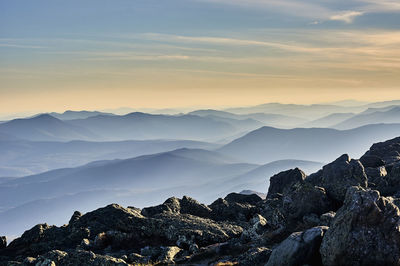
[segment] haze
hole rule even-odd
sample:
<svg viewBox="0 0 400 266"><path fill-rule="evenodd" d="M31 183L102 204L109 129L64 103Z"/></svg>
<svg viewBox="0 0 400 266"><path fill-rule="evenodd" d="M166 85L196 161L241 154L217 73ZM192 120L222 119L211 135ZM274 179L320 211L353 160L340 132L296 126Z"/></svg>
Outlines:
<svg viewBox="0 0 400 266"><path fill-rule="evenodd" d="M176 0L160 1L118 0L60 1L40 0L34 1L0 0L0 114L33 111L63 111L69 109L100 110L125 106L137 108L200 107L251 105L269 102L296 103L310 103L334 101L352 98L364 101L380 101L399 98L400 58L399 2L386 0L329 1L313 0L293 1L289 0L275 1Z"/></svg>

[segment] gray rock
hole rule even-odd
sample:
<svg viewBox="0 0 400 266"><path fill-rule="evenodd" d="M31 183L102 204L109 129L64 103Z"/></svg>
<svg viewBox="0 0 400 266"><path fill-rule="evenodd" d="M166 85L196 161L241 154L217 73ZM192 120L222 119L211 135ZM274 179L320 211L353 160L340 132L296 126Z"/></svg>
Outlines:
<svg viewBox="0 0 400 266"><path fill-rule="evenodd" d="M291 191L287 192L283 197L283 212L286 218L295 222L299 220L304 216L310 214L315 214L320 215L330 210L331 210L331 203L324 188L314 186L309 183L298 183L293 186Z"/></svg>
<svg viewBox="0 0 400 266"><path fill-rule="evenodd" d="M185 196L181 199L173 197L168 199L162 204L157 206L145 208L141 211L141 214L147 217L151 217L155 215L163 213L172 214L190 214L196 216L206 218L210 218L212 210L208 207L189 197Z"/></svg>
<svg viewBox="0 0 400 266"><path fill-rule="evenodd" d="M270 178L270 184L268 190L267 198L271 198L275 197L276 194L285 194L285 192L289 190L293 185L304 180L306 176L304 172L297 168L291 170L285 171L275 175Z"/></svg>
<svg viewBox="0 0 400 266"><path fill-rule="evenodd" d="M340 157L333 162L323 167L322 171L321 180L320 186L325 188L327 195L334 200L340 203L344 201L347 189L352 186L356 186L367 187L367 177L365 173L364 168L360 161L351 159L346 153Z"/></svg>
<svg viewBox="0 0 400 266"><path fill-rule="evenodd" d="M365 167L377 167L383 165L381 161L383 161L385 165L390 164L396 162L400 160L400 137L383 142L374 144L373 144L371 148L361 157L361 161L366 163ZM374 163L370 163L372 157L375 159ZM375 163L380 159L379 163Z"/></svg>
<svg viewBox="0 0 400 266"><path fill-rule="evenodd" d="M389 198L381 197L379 192L374 190L366 190L360 187L350 187L347 192L344 204L338 211L335 216L328 231L324 236L320 250L323 264L328 266L333 265L400 265L400 233L399 229L400 219L400 212L397 206L393 205L393 199Z"/></svg>
<svg viewBox="0 0 400 266"><path fill-rule="evenodd" d="M303 232L297 232L292 234L275 248L273 250L266 266L281 266L302 265L306 264L313 265L319 265L321 259L319 253L319 248L324 234L328 228L321 226L309 229Z"/></svg>
<svg viewBox="0 0 400 266"><path fill-rule="evenodd" d="M326 213L325 213L320 216L320 225L327 226L329 227L334 218L336 214L335 212L331 211Z"/></svg>

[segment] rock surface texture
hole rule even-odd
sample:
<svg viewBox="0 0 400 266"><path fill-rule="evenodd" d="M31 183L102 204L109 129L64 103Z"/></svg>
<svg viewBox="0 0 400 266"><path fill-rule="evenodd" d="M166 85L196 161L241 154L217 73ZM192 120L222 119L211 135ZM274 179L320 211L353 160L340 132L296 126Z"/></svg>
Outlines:
<svg viewBox="0 0 400 266"><path fill-rule="evenodd" d="M374 144L359 160L350 159L349 155L343 155L317 172L307 176L299 169L285 171L270 177L270 185L266 199L257 196L232 193L206 206L189 197L167 199L162 205L141 209L113 204L85 214L76 211L66 225L60 227L43 224L35 226L7 245L6 237L0 237L0 265L170 265L268 265L400 265L400 137L386 142Z"/></svg>

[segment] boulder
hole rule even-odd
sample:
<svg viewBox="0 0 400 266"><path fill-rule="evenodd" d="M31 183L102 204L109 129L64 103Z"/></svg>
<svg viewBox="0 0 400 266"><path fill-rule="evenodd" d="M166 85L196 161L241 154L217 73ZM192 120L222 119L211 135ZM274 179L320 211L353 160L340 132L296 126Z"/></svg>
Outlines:
<svg viewBox="0 0 400 266"><path fill-rule="evenodd" d="M237 203L255 205L263 200L262 199L260 196L259 196L255 194L249 194L249 195L237 193L229 193L224 199L229 203Z"/></svg>
<svg viewBox="0 0 400 266"><path fill-rule="evenodd" d="M400 160L400 137L398 137L384 142L373 144L371 147L360 159L365 165L367 167L376 167L385 165L390 164L396 162ZM384 164L381 164L383 160Z"/></svg>
<svg viewBox="0 0 400 266"><path fill-rule="evenodd" d="M309 183L298 183L293 186L291 190L284 194L282 201L283 205L282 212L288 220L295 222L299 220L306 215L313 214L320 215L331 210L332 206L331 201L330 201L324 188L315 186Z"/></svg>
<svg viewBox="0 0 400 266"><path fill-rule="evenodd" d="M325 188L327 195L332 199L340 204L344 201L347 189L352 186L356 186L367 187L367 177L365 173L364 168L360 161L351 159L346 153L340 157L333 162L323 167L321 174L320 182L319 186Z"/></svg>
<svg viewBox="0 0 400 266"><path fill-rule="evenodd" d="M147 217L151 217L157 214L165 213L170 214L189 214L194 215L199 217L210 218L212 210L208 207L189 197L185 196L181 199L173 197L168 199L162 204L157 206L145 208L141 211L141 214Z"/></svg>
<svg viewBox="0 0 400 266"><path fill-rule="evenodd" d="M333 265L400 265L400 233L399 229L400 219L400 212L397 206L393 205L393 199L389 198L381 197L379 192L375 190L369 190L359 187L350 187L347 192L344 204L337 212L328 230L323 239L320 250L323 264L328 266Z"/></svg>
<svg viewBox="0 0 400 266"><path fill-rule="evenodd" d="M385 162L379 157L375 155L365 155L360 158L360 162L362 163L365 168L372 167L370 168L375 168L386 165L385 164Z"/></svg>
<svg viewBox="0 0 400 266"><path fill-rule="evenodd" d="M328 227L319 226L307 230L303 232L297 232L292 234L275 248L274 248L268 261L266 266L278 266L305 265L303 264L312 265L321 265L321 258L319 252L320 245L323 237Z"/></svg>
<svg viewBox="0 0 400 266"><path fill-rule="evenodd" d="M245 202L247 201L242 201L238 202L228 197L229 202L225 199L220 198L213 202L209 207L212 211L211 216L212 219L218 221L230 221L240 223L246 222L250 219L257 213L257 209L255 205ZM247 198L248 195L244 195L236 194L245 197L239 197L242 199L250 199L254 197Z"/></svg>
<svg viewBox="0 0 400 266"><path fill-rule="evenodd" d="M249 222L249 226L244 230L241 236L242 239L246 241L254 240L255 239L261 237L262 234L266 225L267 225L267 221L265 218L258 214L256 214Z"/></svg>
<svg viewBox="0 0 400 266"><path fill-rule="evenodd" d="M270 184L268 190L267 198L271 198L275 197L276 194L283 194L287 191L295 184L298 182L302 182L306 177L305 173L298 168L281 172L275 175L270 178Z"/></svg>

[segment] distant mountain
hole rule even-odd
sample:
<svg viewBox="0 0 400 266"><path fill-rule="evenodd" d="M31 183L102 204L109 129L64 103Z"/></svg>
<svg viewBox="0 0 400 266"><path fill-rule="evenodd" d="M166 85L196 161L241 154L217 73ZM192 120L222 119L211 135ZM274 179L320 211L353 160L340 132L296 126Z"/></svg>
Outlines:
<svg viewBox="0 0 400 266"><path fill-rule="evenodd" d="M258 113L240 114L236 114L224 111L208 109L209 110L199 110L191 112L190 114L206 117L208 116L229 118L238 120L243 119L252 119L260 122L265 125L277 127L294 127L302 124L307 122L308 120L301 118L293 116L283 115L278 114Z"/></svg>
<svg viewBox="0 0 400 266"><path fill-rule="evenodd" d="M246 172L258 166L253 164L242 164L228 157L214 152L197 149L180 149L174 151L122 160L102 161L88 164L80 167L60 169L36 175L19 178L0 184L0 205L6 206L19 205L40 198L56 197L68 193L76 193L88 190L99 189L116 189L145 190L164 189L176 186L192 185Z"/></svg>
<svg viewBox="0 0 400 266"><path fill-rule="evenodd" d="M69 198L71 202L66 204L72 208L72 204L92 207L99 202L121 200L129 201L138 205L150 202L155 203L162 200L166 196L184 192L190 194L194 187L217 180L245 173L258 167L259 165L238 163L236 159L214 152L197 149L179 149L174 151L137 157L131 159L94 162L80 167L59 169L36 175L9 180L0 183L0 228L9 228L15 225L3 223L6 214L17 212L24 224L33 220L25 216L25 208L31 208L38 200L52 204L53 200L60 202L62 198ZM51 211L43 206L43 210L36 214L36 217L48 215L58 210ZM81 193L91 193L89 203L80 201L85 196ZM75 194L80 195L78 199L73 200L70 196ZM93 194L94 191L105 191L105 196L100 192ZM222 189L214 186L213 191Z"/></svg>
<svg viewBox="0 0 400 266"><path fill-rule="evenodd" d="M338 129L349 129L371 124L385 123L388 124L396 123L400 123L400 105L395 107L386 107L382 109L369 109L362 113L354 116L342 122L335 125L334 127Z"/></svg>
<svg viewBox="0 0 400 266"><path fill-rule="evenodd" d="M116 159L124 159L131 158L143 155L164 152L182 148L211 149L216 149L219 145L203 142L179 140L175 141L159 140L137 141L101 142L73 141L67 142L35 142L22 140L18 140L12 137L8 138L4 137L0 133L0 177L9 176L17 177L35 174L59 168L76 167L94 161Z"/></svg>
<svg viewBox="0 0 400 266"><path fill-rule="evenodd" d="M314 161L329 162L347 151L353 157L357 157L361 156L363 151L369 147L370 143L382 141L400 135L400 124L378 124L376 125L370 125L350 130L346 130L342 131L333 129L319 128L299 128L287 130L268 127L264 127L254 131L221 147L217 151L234 157L247 162L258 163L264 163L287 158L300 159Z"/></svg>
<svg viewBox="0 0 400 266"><path fill-rule="evenodd" d="M79 140L93 140L98 139L98 135L83 127L67 123L47 114L43 114L38 116L30 118L12 120L5 123L0 124L0 133L9 135L18 138L35 141L65 141L78 139Z"/></svg>
<svg viewBox="0 0 400 266"><path fill-rule="evenodd" d="M109 203L117 202L128 206L133 205L139 207L161 203L166 197L187 195L198 198L202 202L209 203L219 196L225 196L232 187L236 190L253 189L257 185L257 189L264 192L268 190L267 182L270 176L279 171L297 167L310 170L316 170L320 168L320 163L290 160L276 162L262 166L236 163L236 160L217 153L202 150L180 149L175 151L125 160L105 161L95 162L81 167L69 169L60 169L37 175L10 180L0 183L0 228L9 235L19 235L27 228L45 219L48 223L63 224L67 222L73 210L87 211Z"/></svg>
<svg viewBox="0 0 400 266"><path fill-rule="evenodd" d="M393 101L388 101L378 102L370 103L365 106L367 106L371 108L382 108L390 106L396 106L394 105L399 106L400 104L400 100L391 100Z"/></svg>
<svg viewBox="0 0 400 266"><path fill-rule="evenodd" d="M306 127L312 127L329 128L335 126L335 125L344 121L356 115L353 113L335 113L324 117L320 118L304 124L301 126Z"/></svg>
<svg viewBox="0 0 400 266"><path fill-rule="evenodd" d="M79 119L83 119L99 115L105 115L112 116L115 114L102 112L96 111L72 111L68 110L63 113L55 113L57 112L48 113L52 116L61 120L68 120Z"/></svg>
<svg viewBox="0 0 400 266"><path fill-rule="evenodd" d="M245 173L223 179L219 179L197 188L202 193L193 193L198 198L206 201L207 197L217 196L221 197L232 192L239 192L245 189L248 190L254 190L265 193L268 191L269 183L269 178L276 173L284 170L293 169L297 167L300 168L308 174L318 171L323 165L322 163L310 161L296 160L279 160L260 166ZM219 192L211 187L223 188Z"/></svg>
<svg viewBox="0 0 400 266"><path fill-rule="evenodd" d="M109 140L126 140L133 139L138 140L161 139L187 139L209 141L218 139L243 131L242 125L242 121L236 120L225 121L217 120L207 117L203 117L192 115L179 115L175 116L169 115L155 115L137 112L122 116L107 116L101 115L85 119L71 120L68 122L74 125L85 128L100 135ZM257 122L252 129L258 128Z"/></svg>
<svg viewBox="0 0 400 266"><path fill-rule="evenodd" d="M355 113L362 112L369 107L363 106L342 106L338 105L318 104L306 105L290 104L270 103L260 105L247 107L233 108L225 109L224 111L230 112L238 114L257 113L278 114L283 115L300 117L304 119L310 120L314 120L335 113L347 113L351 112Z"/></svg>

